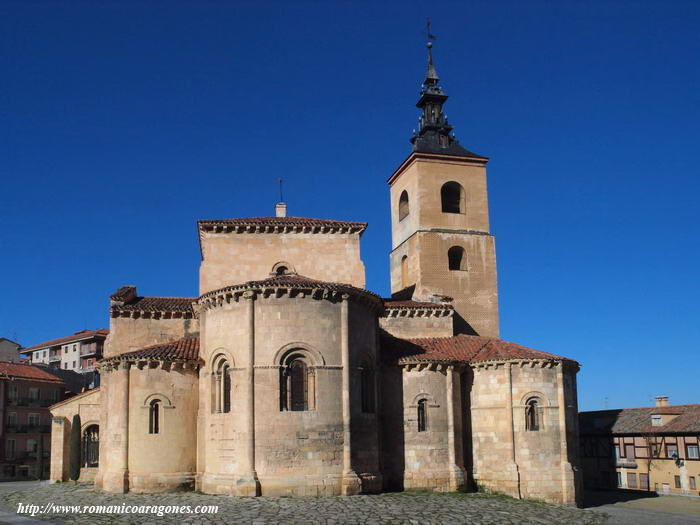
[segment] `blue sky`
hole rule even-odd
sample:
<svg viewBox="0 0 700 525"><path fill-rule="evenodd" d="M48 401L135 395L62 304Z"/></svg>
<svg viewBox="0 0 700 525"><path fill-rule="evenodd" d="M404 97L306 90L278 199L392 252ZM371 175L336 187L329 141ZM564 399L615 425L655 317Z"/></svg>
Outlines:
<svg viewBox="0 0 700 525"><path fill-rule="evenodd" d="M107 296L123 284L136 284L145 295L196 295L199 258L195 220L273 214L277 177L285 177L289 214L369 221L362 247L369 289L387 295L390 236L387 178L410 151L408 139L419 115L415 105L425 65L423 26L427 15L433 18L436 65L450 98L445 108L463 146L489 158L490 217L497 244L502 338L580 360L579 391L581 409L649 405L654 395L669 395L672 403L700 402L698 357L700 334L697 302L700 266L697 156L700 136L700 5L696 2L291 2L19 1L0 2L0 176L3 199L0 217L0 334L28 345L83 329L108 326Z"/></svg>

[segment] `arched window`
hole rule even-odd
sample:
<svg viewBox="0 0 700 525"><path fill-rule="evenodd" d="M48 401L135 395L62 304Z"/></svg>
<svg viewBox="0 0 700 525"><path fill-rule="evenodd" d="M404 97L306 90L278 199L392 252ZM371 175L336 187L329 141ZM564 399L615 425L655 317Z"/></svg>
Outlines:
<svg viewBox="0 0 700 525"><path fill-rule="evenodd" d="M214 371L212 375L213 379L212 386L213 400L212 407L212 411L216 413L229 413L231 409L231 392L232 388L231 377L231 368L225 357L221 356L214 362Z"/></svg>
<svg viewBox="0 0 700 525"><path fill-rule="evenodd" d="M400 196L398 209L399 215L399 221L403 220L409 213L409 199L407 191L404 190Z"/></svg>
<svg viewBox="0 0 700 525"><path fill-rule="evenodd" d="M368 363L367 363L361 367L361 394L362 412L367 413L375 413L375 384L374 371Z"/></svg>
<svg viewBox="0 0 700 525"><path fill-rule="evenodd" d="M418 432L423 432L427 430L427 399L422 399L418 401L417 408L417 412Z"/></svg>
<svg viewBox="0 0 700 525"><path fill-rule="evenodd" d="M275 274L278 276L284 275L289 272L287 267L282 265L283 266L278 266L275 271Z"/></svg>
<svg viewBox="0 0 700 525"><path fill-rule="evenodd" d="M82 459L83 457L82 466L86 468L93 468L99 466L99 426L95 424L88 426L84 431L83 436Z"/></svg>
<svg viewBox="0 0 700 525"><path fill-rule="evenodd" d="M150 402L149 407L149 434L160 434L160 415L162 411L161 408L161 402L159 399L155 399Z"/></svg>
<svg viewBox="0 0 700 525"><path fill-rule="evenodd" d="M442 212L447 213L465 213L465 193L463 188L458 182L446 182L441 189L441 194Z"/></svg>
<svg viewBox="0 0 700 525"><path fill-rule="evenodd" d="M401 264L400 268L401 274L401 288L405 288L409 285L408 280L408 259L407 255L403 255L401 259Z"/></svg>
<svg viewBox="0 0 700 525"><path fill-rule="evenodd" d="M315 388L314 375L305 357L300 354L292 354L285 360L281 369L280 380L280 408L284 411L305 411L315 409L314 402Z"/></svg>
<svg viewBox="0 0 700 525"><path fill-rule="evenodd" d="M540 415L539 404L537 399L530 399L526 405L526 431L540 431Z"/></svg>
<svg viewBox="0 0 700 525"><path fill-rule="evenodd" d="M467 263L466 258L465 251L462 247L458 246L452 246L448 251L448 266L449 270L467 270Z"/></svg>

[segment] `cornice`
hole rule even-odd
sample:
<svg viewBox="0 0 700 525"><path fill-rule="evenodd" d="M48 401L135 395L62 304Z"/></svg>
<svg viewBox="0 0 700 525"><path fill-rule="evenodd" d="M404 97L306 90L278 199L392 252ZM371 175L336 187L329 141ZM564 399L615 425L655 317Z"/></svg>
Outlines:
<svg viewBox="0 0 700 525"><path fill-rule="evenodd" d="M359 289L342 287L338 284L318 282L313 284L309 283L273 285L262 285L258 286L248 283L240 285L232 285L205 293L199 298L197 303L199 311L208 310L245 299L247 294L253 294L247 297L254 299L281 298L327 300L334 302L349 299L364 304L378 312L383 311L383 304L381 298L371 292Z"/></svg>
<svg viewBox="0 0 700 525"><path fill-rule="evenodd" d="M443 162L449 164L455 164L481 166L485 166L490 159L486 157L465 157L449 155L444 155L428 153L412 152L400 165L387 180L388 185L392 185L404 171L410 167L414 162L422 160Z"/></svg>

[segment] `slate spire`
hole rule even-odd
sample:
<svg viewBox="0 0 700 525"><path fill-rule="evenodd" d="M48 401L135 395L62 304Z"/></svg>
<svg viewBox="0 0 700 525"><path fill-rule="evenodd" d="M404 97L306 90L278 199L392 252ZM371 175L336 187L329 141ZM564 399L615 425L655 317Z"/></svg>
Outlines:
<svg viewBox="0 0 700 525"><path fill-rule="evenodd" d="M447 117L443 111L443 106L448 97L443 91L439 84L439 78L433 60L432 51L434 36L428 32L427 52L428 60L426 75L423 81L419 100L416 105L422 112L419 121L419 127L410 140L414 152L432 153L459 156L480 157L462 147L457 140L452 132L453 128L449 123Z"/></svg>

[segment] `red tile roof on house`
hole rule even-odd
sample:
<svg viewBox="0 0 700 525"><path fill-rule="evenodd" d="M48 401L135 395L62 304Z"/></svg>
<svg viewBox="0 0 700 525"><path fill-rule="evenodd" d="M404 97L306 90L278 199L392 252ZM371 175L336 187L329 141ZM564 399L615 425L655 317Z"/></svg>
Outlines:
<svg viewBox="0 0 700 525"><path fill-rule="evenodd" d="M700 433L700 404L690 404L686 405L676 405L661 407L645 407L583 412L579 413L580 434L643 434L652 433L656 434L673 433ZM653 426L651 422L651 416L657 414L679 414L663 426Z"/></svg>
<svg viewBox="0 0 700 525"><path fill-rule="evenodd" d="M25 364L2 362L0 362L0 379L8 379L23 380L62 384L64 384L62 380L39 367Z"/></svg>
<svg viewBox="0 0 700 525"><path fill-rule="evenodd" d="M163 360L168 361L195 360L199 360L199 337L189 337L183 339L157 344L109 358L103 359L101 363L117 360Z"/></svg>
<svg viewBox="0 0 700 525"><path fill-rule="evenodd" d="M98 329L94 330L85 330L79 331L70 336L68 336L51 340L19 350L23 353L30 352L36 350L64 344L86 339L95 338L102 339L106 338L109 333L109 329Z"/></svg>
<svg viewBox="0 0 700 525"><path fill-rule="evenodd" d="M382 336L382 352L384 359L400 363L427 362L460 362L473 363L519 359L558 360L572 361L560 356L536 350L498 339L461 334L453 337L441 337L406 339L397 338L383 331Z"/></svg>
<svg viewBox="0 0 700 525"><path fill-rule="evenodd" d="M301 217L254 217L250 218L239 218L207 220L199 220L198 225L200 228L209 229L219 226L251 226L261 228L265 231L269 231L275 228L290 228L293 230L302 230L312 228L325 228L331 230L350 230L360 232L364 231L367 226L366 222L343 221L328 219L324 219Z"/></svg>

